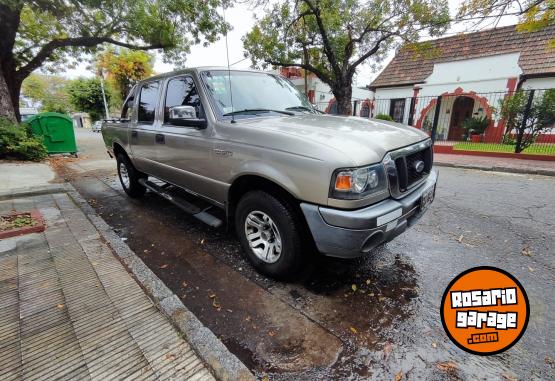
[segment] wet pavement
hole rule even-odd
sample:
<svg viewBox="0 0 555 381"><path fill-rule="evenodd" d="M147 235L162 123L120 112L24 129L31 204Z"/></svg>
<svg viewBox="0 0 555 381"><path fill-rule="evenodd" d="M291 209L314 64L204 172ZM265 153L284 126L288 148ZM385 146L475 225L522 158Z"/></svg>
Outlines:
<svg viewBox="0 0 555 381"><path fill-rule="evenodd" d="M224 228L213 230L150 192L138 201L125 197L115 173L115 162L106 161L100 135L78 130L78 142L83 152L80 159L61 159L55 164L61 177L72 183L106 221L204 324L220 337L227 347L259 376L275 380L324 379L360 380L365 379L555 379L555 292L555 231L552 217L555 213L555 178L447 168L442 168L435 202L415 227L367 257L349 261L326 258L309 252L310 262L296 282L277 282L257 274L245 260L236 237ZM518 344L503 354L486 357L467 354L450 342L440 325L439 308L442 293L453 277L467 268L489 264L509 271L522 283L530 298L531 316L527 331Z"/></svg>

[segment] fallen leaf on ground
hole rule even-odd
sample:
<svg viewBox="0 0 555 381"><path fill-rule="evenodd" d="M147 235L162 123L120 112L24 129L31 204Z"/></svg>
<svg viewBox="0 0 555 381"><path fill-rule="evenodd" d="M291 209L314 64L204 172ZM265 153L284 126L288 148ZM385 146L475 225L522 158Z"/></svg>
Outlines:
<svg viewBox="0 0 555 381"><path fill-rule="evenodd" d="M453 373L457 371L459 369L457 364L452 361L447 361L445 362L441 362L436 364L436 366L438 369L447 373Z"/></svg>
<svg viewBox="0 0 555 381"><path fill-rule="evenodd" d="M358 332L356 328L352 327L350 327L351 332L354 332L352 333L357 334Z"/></svg>
<svg viewBox="0 0 555 381"><path fill-rule="evenodd" d="M434 342L431 343L433 344L431 344L433 348L436 348L437 346L438 345Z"/></svg>
<svg viewBox="0 0 555 381"><path fill-rule="evenodd" d="M273 331L270 331L269 330L268 335L272 337L276 335L277 334Z"/></svg>
<svg viewBox="0 0 555 381"><path fill-rule="evenodd" d="M526 247L523 248L521 252L522 255L528 256L530 257L531 256L531 252L530 248L526 246Z"/></svg>
<svg viewBox="0 0 555 381"><path fill-rule="evenodd" d="M462 241L464 237L462 234L458 237L457 241L458 243L462 243Z"/></svg>
<svg viewBox="0 0 555 381"><path fill-rule="evenodd" d="M352 286L351 287L354 292L355 290L356 292L357 288L356 284L352 284Z"/></svg>
<svg viewBox="0 0 555 381"><path fill-rule="evenodd" d="M63 309L65 307L64 304L58 304L57 307L61 309Z"/></svg>
<svg viewBox="0 0 555 381"><path fill-rule="evenodd" d="M380 302L385 300L387 298L383 296L379 296L381 297L378 297L378 299Z"/></svg>
<svg viewBox="0 0 555 381"><path fill-rule="evenodd" d="M188 284L184 281L182 283L182 287L185 288L186 288Z"/></svg>
<svg viewBox="0 0 555 381"><path fill-rule="evenodd" d="M202 239L200 243L200 244L204 244L204 241L206 240Z"/></svg>
<svg viewBox="0 0 555 381"><path fill-rule="evenodd" d="M403 373L404 372L400 371L396 374L395 375L395 381L401 381L403 377Z"/></svg>
<svg viewBox="0 0 555 381"><path fill-rule="evenodd" d="M170 353L165 356L167 360L171 360L172 361L176 359L176 356Z"/></svg>
<svg viewBox="0 0 555 381"><path fill-rule="evenodd" d="M369 279L367 279L366 282L367 285L370 285L371 284L371 280Z"/></svg>
<svg viewBox="0 0 555 381"><path fill-rule="evenodd" d="M536 270L534 268L530 267L528 267L528 268L530 272L534 272Z"/></svg>
<svg viewBox="0 0 555 381"><path fill-rule="evenodd" d="M518 381L518 379L509 374L505 373L502 373L501 375L503 378L504 379L508 381Z"/></svg>
<svg viewBox="0 0 555 381"><path fill-rule="evenodd" d="M159 267L162 269L164 269L168 267L168 264L164 264Z"/></svg>
<svg viewBox="0 0 555 381"><path fill-rule="evenodd" d="M372 297L376 295L373 293L369 293L369 297L370 296Z"/></svg>
<svg viewBox="0 0 555 381"><path fill-rule="evenodd" d="M386 362L391 354L393 349L393 345L389 342L386 342L385 346L384 346L382 359Z"/></svg>

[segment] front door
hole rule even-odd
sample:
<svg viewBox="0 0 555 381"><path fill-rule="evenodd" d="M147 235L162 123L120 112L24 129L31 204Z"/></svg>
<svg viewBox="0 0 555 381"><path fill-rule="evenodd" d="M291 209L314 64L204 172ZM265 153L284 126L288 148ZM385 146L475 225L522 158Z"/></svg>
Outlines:
<svg viewBox="0 0 555 381"><path fill-rule="evenodd" d="M210 127L202 129L192 126L179 126L171 124L168 117L170 108L176 106L193 106L198 118L205 118L205 113L193 78L189 75L183 75L168 79L164 96L163 113L163 122L160 131L164 139L164 144L158 146L158 159L161 165L159 174L162 179L173 184L203 195L216 201L215 193L217 188L213 182L211 154L213 143L211 136L212 131Z"/></svg>
<svg viewBox="0 0 555 381"><path fill-rule="evenodd" d="M455 99L452 109L452 112L449 129L448 136L448 140L455 141L462 141L465 131L463 127L463 122L468 118L472 117L474 106L474 99L469 97L464 96L460 96Z"/></svg>

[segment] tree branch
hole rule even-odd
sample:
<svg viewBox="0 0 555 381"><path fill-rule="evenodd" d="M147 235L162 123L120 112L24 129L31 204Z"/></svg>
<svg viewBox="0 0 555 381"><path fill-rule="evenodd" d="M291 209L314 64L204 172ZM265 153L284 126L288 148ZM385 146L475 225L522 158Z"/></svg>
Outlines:
<svg viewBox="0 0 555 381"><path fill-rule="evenodd" d="M378 51L382 42L391 37L396 33L388 33L380 38L375 44L372 49L371 49L362 55L354 62L349 66L349 72L353 72L357 69L355 68Z"/></svg>
<svg viewBox="0 0 555 381"><path fill-rule="evenodd" d="M315 17L322 39L324 50L329 62L333 69L338 78L341 74L341 72L337 60L333 51L328 37L327 32L320 15L320 9L313 4L311 0L303 0L306 5L311 9L312 13Z"/></svg>
<svg viewBox="0 0 555 381"><path fill-rule="evenodd" d="M56 39L49 42L42 47L35 57L31 59L28 63L16 71L16 76L25 78L34 70L40 67L50 56L56 49L67 47L76 46L91 47L103 43L108 43L136 50L144 50L159 49L168 47L160 43L148 45L137 45L115 40L113 38L105 36L101 37L81 37L62 39Z"/></svg>

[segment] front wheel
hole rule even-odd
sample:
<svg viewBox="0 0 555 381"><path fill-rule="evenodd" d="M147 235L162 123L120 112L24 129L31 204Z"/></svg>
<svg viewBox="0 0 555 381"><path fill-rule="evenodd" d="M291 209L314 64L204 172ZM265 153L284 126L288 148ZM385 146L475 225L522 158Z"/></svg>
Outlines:
<svg viewBox="0 0 555 381"><path fill-rule="evenodd" d="M302 228L302 223L297 213L291 205L263 191L253 191L244 195L237 206L235 217L236 230L243 248L249 260L260 273L276 278L286 278L295 275L302 263L302 257L303 242L301 234Z"/></svg>
<svg viewBox="0 0 555 381"><path fill-rule="evenodd" d="M118 175L122 186L127 195L133 198L137 198L142 196L146 193L146 188L139 183L139 179L146 177L146 175L136 169L130 161L127 156L122 154L118 154L116 159L117 163Z"/></svg>

